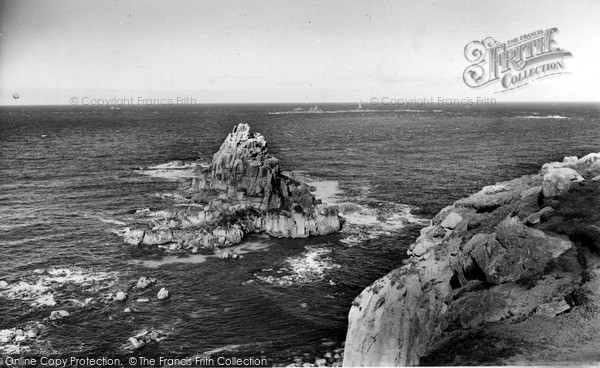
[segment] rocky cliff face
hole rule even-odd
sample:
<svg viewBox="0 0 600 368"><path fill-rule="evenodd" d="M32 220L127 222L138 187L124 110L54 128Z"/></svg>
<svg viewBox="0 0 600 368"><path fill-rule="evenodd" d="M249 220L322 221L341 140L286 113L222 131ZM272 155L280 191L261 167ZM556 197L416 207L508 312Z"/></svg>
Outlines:
<svg viewBox="0 0 600 368"><path fill-rule="evenodd" d="M279 161L267 153L267 142L260 133L251 133L248 124L240 124L228 136L218 151L214 154L211 166L205 169L200 168L197 172L198 177L193 184L196 189L215 189L226 194L230 198L243 199L249 197L262 198L259 208L264 210L277 209L284 209L289 210L296 204L305 207L312 207L315 203L315 198L310 192L308 186L296 180L289 174L282 173L279 166Z"/></svg>
<svg viewBox="0 0 600 368"><path fill-rule="evenodd" d="M151 229L129 229L125 234L126 242L132 244L158 245L174 249L184 248L194 251L198 249L229 245L241 242L245 235L252 232L265 232L272 236L293 238L328 234L338 231L341 225L337 207L322 204L311 194L309 186L295 179L293 174L282 172L277 159L268 154L266 141L261 134L251 132L248 124L239 124L228 136L213 157L211 164L207 167L198 166L194 174L191 189L182 194L195 206L167 212L153 221Z"/></svg>
<svg viewBox="0 0 600 368"><path fill-rule="evenodd" d="M544 165L540 173L485 187L480 191L443 209L421 233L408 252L409 256L404 265L378 280L355 299L349 313L349 326L345 345L344 366L393 366L416 365L424 358L428 364L465 364L464 360L451 360L461 352L455 349L457 341L467 341L464 349L477 345L478 336L500 336L500 330L512 327L513 336L528 336L531 327L524 327L534 318L551 318L569 311L588 310L594 306L600 309L600 291L593 285L600 284L600 175L600 154L591 154L579 159L567 156L564 161ZM466 364L504 363L483 356ZM565 330L553 319L545 326L558 334ZM441 354L449 359L441 362Z"/></svg>

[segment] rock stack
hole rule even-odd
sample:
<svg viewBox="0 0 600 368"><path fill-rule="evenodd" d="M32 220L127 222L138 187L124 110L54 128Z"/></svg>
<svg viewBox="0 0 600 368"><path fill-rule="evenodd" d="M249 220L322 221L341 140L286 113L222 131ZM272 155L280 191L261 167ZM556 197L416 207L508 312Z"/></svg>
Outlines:
<svg viewBox="0 0 600 368"><path fill-rule="evenodd" d="M250 133L250 127L246 124L239 124L228 136L218 151L214 155L211 165L204 169L199 167L192 185L197 189L215 189L231 198L242 200L246 198L260 199L259 210L283 209L291 210L293 204L308 208L315 205L316 201L308 186L281 172L278 160L267 153L267 142L260 133Z"/></svg>
<svg viewBox="0 0 600 368"><path fill-rule="evenodd" d="M418 365L423 357L429 357L428 364L441 365L430 357L445 351L451 356L459 351L455 348L457 341L470 341L475 345L478 336L500 330L497 324L510 325L512 333L522 332L529 339L532 316L552 318L572 308L582 307L600 309L600 210L600 181L594 180L600 173L600 154L591 154L579 159L569 156L562 161L544 165L540 173L485 187L479 192L456 202L440 211L429 226L422 229L421 234L408 251L409 257L403 266L389 273L364 290L354 301L350 310L344 362L344 366L395 366ZM449 365L491 364L487 361L455 360ZM563 323L556 328L557 334L565 327ZM548 336L540 336L540 347Z"/></svg>
<svg viewBox="0 0 600 368"><path fill-rule="evenodd" d="M188 195L205 206L195 210L190 209L167 212L153 223L152 229L126 229L124 236L127 243L132 244L158 245L172 249L186 248L190 250L230 245L241 242L245 235L252 232L264 232L275 237L303 237L328 234L338 231L341 225L337 207L324 205L312 195L309 186L294 178L293 174L282 172L279 165L279 161L267 153L267 142L261 134L250 132L250 127L246 124L239 124L228 136L213 157L211 164L207 167L198 166L194 174L191 191Z"/></svg>

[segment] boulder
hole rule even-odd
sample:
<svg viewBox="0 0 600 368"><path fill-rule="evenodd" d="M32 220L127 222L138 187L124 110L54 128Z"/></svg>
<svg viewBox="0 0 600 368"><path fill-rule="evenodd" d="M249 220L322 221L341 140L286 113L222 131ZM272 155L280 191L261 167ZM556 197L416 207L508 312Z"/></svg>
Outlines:
<svg viewBox="0 0 600 368"><path fill-rule="evenodd" d="M327 360L325 359L316 359L314 364L318 367L326 366L327 364Z"/></svg>
<svg viewBox="0 0 600 368"><path fill-rule="evenodd" d="M168 290L164 288L161 288L158 293L157 296L158 299L161 300L166 299L170 297Z"/></svg>
<svg viewBox="0 0 600 368"><path fill-rule="evenodd" d="M525 227L518 218L509 216L496 227L496 238L501 248L496 246L489 259L483 263L488 265L484 270L488 282L498 284L511 281L541 273L549 261L561 255L573 246L572 242L565 236L551 236L539 230Z"/></svg>
<svg viewBox="0 0 600 368"><path fill-rule="evenodd" d="M141 277L138 281L136 287L139 289L145 289L147 288L156 282L156 279L154 278Z"/></svg>
<svg viewBox="0 0 600 368"><path fill-rule="evenodd" d="M409 248L407 253L410 255L421 256L428 252L432 248L437 245L441 243L441 240L433 238L430 238L426 236L420 236L414 244L414 247Z"/></svg>
<svg viewBox="0 0 600 368"><path fill-rule="evenodd" d="M56 320L71 316L70 315L70 313L68 311L64 310L58 310L56 311L52 311L49 318L51 319L49 320Z"/></svg>
<svg viewBox="0 0 600 368"><path fill-rule="evenodd" d="M545 197L552 197L557 196L569 190L573 183L583 181L584 179L578 172L570 168L557 168L548 171L543 177L542 192Z"/></svg>
<svg viewBox="0 0 600 368"><path fill-rule="evenodd" d="M151 232L147 231L144 234L142 242L147 245L160 245L169 243L174 241L173 232L169 229L165 229L156 231Z"/></svg>
<svg viewBox="0 0 600 368"><path fill-rule="evenodd" d="M542 221L547 221L551 216L554 212L554 209L551 207L544 207L539 211L527 217L524 222L528 225L531 226L535 225L541 222Z"/></svg>
<svg viewBox="0 0 600 368"><path fill-rule="evenodd" d="M463 207L476 209L479 212L490 212L499 207L514 201L520 199L522 192L537 184L539 179L535 176L531 177L524 177L515 179L495 185L485 187L478 192L469 196L469 197L458 200L454 205L456 207Z"/></svg>
<svg viewBox="0 0 600 368"><path fill-rule="evenodd" d="M539 197L540 194L542 190L542 186L533 186L535 187L528 188L521 192L521 199L527 198L528 197L535 196L536 198Z"/></svg>
<svg viewBox="0 0 600 368"><path fill-rule="evenodd" d="M600 161L600 153L591 153L584 156L580 159L579 158L579 162L583 163L588 164L596 163Z"/></svg>
<svg viewBox="0 0 600 368"><path fill-rule="evenodd" d="M161 330L150 330L148 331L144 331L128 339L128 340L134 349L138 349L143 347L147 344L153 342L158 342L162 340L168 336Z"/></svg>
<svg viewBox="0 0 600 368"><path fill-rule="evenodd" d="M461 223L463 219L462 218L458 213L452 212L451 211L441 223L440 226L447 229L452 230L456 228L457 225Z"/></svg>
<svg viewBox="0 0 600 368"><path fill-rule="evenodd" d="M563 299L561 300L543 304L538 307L535 312L538 315L548 317L553 317L570 309L570 305Z"/></svg>
<svg viewBox="0 0 600 368"><path fill-rule="evenodd" d="M145 233L145 231L140 229L134 229L132 230L128 228L125 231L124 238L125 242L132 245L140 245L143 241Z"/></svg>

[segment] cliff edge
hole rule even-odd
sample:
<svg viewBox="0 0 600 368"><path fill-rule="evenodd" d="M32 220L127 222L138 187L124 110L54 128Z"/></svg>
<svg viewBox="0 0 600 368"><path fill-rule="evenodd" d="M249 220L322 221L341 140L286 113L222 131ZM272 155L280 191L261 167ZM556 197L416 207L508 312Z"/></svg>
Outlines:
<svg viewBox="0 0 600 368"><path fill-rule="evenodd" d="M600 344L600 283L600 152L581 157L567 157L561 162L545 164L539 173L492 185L441 210L409 249L409 257L400 268L394 270L365 289L352 303L343 361L345 366L373 366L506 364L597 362L599 357L591 358Z"/></svg>

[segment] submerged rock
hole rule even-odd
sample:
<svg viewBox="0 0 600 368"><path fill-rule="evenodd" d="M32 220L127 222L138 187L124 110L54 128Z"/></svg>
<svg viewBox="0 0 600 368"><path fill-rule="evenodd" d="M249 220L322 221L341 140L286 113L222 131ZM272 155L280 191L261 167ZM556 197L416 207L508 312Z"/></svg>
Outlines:
<svg viewBox="0 0 600 368"><path fill-rule="evenodd" d="M349 323L344 354L344 366L395 366L418 365L421 359L445 347L453 353L454 339L464 336L491 323L519 323L533 316L553 317L580 304L600 310L600 294L596 291L600 281L600 258L595 254L600 247L600 213L596 210L600 203L600 188L596 182L586 181L579 171L590 178L600 174L599 153L580 159L571 156L560 163L544 165L540 174L523 177L488 187L443 209L434 219L431 225L422 229L421 234L408 251L410 257L403 266L392 271L369 286L353 302L349 314Z"/></svg>

